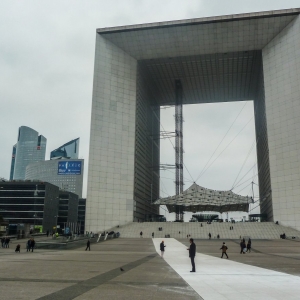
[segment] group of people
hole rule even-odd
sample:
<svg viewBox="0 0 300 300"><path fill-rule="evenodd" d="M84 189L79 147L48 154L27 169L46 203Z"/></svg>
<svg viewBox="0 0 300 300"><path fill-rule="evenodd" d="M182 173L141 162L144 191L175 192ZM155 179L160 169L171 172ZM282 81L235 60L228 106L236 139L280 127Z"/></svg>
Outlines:
<svg viewBox="0 0 300 300"><path fill-rule="evenodd" d="M9 248L10 238L6 236L7 237L3 237L2 236L1 241L2 248Z"/></svg>
<svg viewBox="0 0 300 300"><path fill-rule="evenodd" d="M247 245L246 243L244 237L242 240L241 238L240 247L240 254L244 254L248 252L249 254L251 251L251 244L252 242L250 238L248 240Z"/></svg>
<svg viewBox="0 0 300 300"><path fill-rule="evenodd" d="M195 263L194 258L195 260L196 250L196 246L194 242L193 238L190 238L190 247L186 249L189 251L189 256L191 261L192 269L190 272L196 272ZM163 240L160 244L161 257L163 258L166 245L165 246L164 242Z"/></svg>
<svg viewBox="0 0 300 300"><path fill-rule="evenodd" d="M26 244L27 253L28 252L30 252L30 249L32 253L33 251L35 246L35 242L34 238L29 238Z"/></svg>

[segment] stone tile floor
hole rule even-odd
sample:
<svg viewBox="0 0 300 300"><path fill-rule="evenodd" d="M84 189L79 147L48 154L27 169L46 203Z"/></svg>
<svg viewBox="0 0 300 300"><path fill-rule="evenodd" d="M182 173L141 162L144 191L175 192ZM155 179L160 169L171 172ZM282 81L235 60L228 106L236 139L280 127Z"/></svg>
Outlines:
<svg viewBox="0 0 300 300"><path fill-rule="evenodd" d="M84 248L73 250L38 250L28 253L22 246L20 254L14 252L16 242L12 242L9 249L0 248L0 299L41 299L48 300L52 299L59 300L74 299L78 300L87 299L181 299L201 299L197 293L164 261L157 255L151 239L115 239L108 241L91 245L91 251L84 251ZM125 271L120 271L121 266Z"/></svg>
<svg viewBox="0 0 300 300"><path fill-rule="evenodd" d="M57 300L74 299L78 300L87 299L184 299L244 299L283 299L287 300L300 299L300 243L292 241L276 240L252 240L253 249L251 254L240 255L238 241L226 241L230 260L220 259L220 248L223 240L196 240L197 248L197 273L190 273L190 263L187 250L188 240L165 239L166 246L165 259L160 258L156 251L161 239L125 239L121 238L91 245L91 251L84 251L84 247L73 250L44 250L38 249L32 253L27 253L22 242L21 254L13 252L18 241L13 241L9 249L0 248L0 299L32 299ZM124 272L119 270L123 266Z"/></svg>

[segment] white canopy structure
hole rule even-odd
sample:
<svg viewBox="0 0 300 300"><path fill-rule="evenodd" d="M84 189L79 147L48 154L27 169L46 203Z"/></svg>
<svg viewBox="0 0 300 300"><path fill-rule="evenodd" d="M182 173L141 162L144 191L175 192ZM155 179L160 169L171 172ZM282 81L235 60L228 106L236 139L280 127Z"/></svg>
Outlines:
<svg viewBox="0 0 300 300"><path fill-rule="evenodd" d="M249 204L254 202L253 201L252 197L247 196L243 196L236 194L231 191L220 191L208 189L200 186L194 183L190 187L181 194L156 200L153 204L160 205L166 205L170 213L171 212L176 212L176 206L181 206L182 211L195 212L193 213L204 211L213 211L222 213L232 211L243 211L247 212L249 209Z"/></svg>

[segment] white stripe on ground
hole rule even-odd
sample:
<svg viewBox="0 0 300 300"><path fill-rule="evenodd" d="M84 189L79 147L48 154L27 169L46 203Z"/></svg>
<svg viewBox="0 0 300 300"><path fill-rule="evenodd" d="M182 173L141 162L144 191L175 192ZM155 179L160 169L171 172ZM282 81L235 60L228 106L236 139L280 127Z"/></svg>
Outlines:
<svg viewBox="0 0 300 300"><path fill-rule="evenodd" d="M201 296L204 300L222 300L226 299L235 300L300 300L300 277L249 265L244 264L232 261L229 259L222 259L203 254L197 253L195 259L196 269L196 273L191 273L191 264L188 255L187 247L178 241L172 238L164 239L166 247L163 259ZM154 238L153 243L158 253L160 254L160 250L159 246L162 239ZM201 245L196 243L197 248L201 247Z"/></svg>

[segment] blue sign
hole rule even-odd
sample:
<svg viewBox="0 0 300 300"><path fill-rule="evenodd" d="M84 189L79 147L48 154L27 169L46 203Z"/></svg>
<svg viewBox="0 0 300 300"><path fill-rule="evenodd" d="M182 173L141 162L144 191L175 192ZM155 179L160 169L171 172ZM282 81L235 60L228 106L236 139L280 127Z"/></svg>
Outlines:
<svg viewBox="0 0 300 300"><path fill-rule="evenodd" d="M69 161L63 160L65 161L59 161L58 164L58 175L81 175L81 166L82 162L80 161Z"/></svg>

